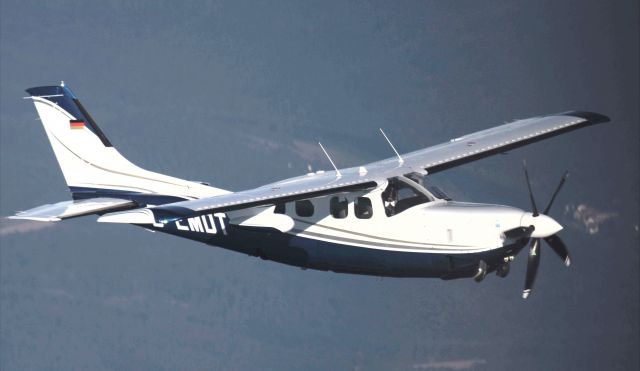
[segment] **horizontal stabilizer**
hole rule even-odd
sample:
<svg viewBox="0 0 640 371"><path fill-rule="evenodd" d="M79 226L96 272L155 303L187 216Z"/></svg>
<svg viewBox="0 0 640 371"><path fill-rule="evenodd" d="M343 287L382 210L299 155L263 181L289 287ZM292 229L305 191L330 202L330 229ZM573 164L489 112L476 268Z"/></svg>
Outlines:
<svg viewBox="0 0 640 371"><path fill-rule="evenodd" d="M99 213L111 210L137 206L135 202L128 200L112 198L91 198L89 199L64 201L53 204L44 205L25 211L19 212L14 216L10 216L9 219L24 219L40 221L58 221L69 218Z"/></svg>
<svg viewBox="0 0 640 371"><path fill-rule="evenodd" d="M139 224L155 224L155 218L153 213L150 209L146 208L137 208L139 209L127 210L128 211L115 212L103 215L97 220L98 222L109 223Z"/></svg>
<svg viewBox="0 0 640 371"><path fill-rule="evenodd" d="M272 228L284 233L288 232L293 228L295 223L292 218L286 215L274 213L274 206L262 209L253 208L229 213L230 224L246 227L267 228ZM98 218L98 222L109 223L117 223L161 226L169 222L181 219L197 217L197 214L189 213L179 215L177 214L168 219L164 219L154 214L154 208L138 208L134 209L105 214Z"/></svg>

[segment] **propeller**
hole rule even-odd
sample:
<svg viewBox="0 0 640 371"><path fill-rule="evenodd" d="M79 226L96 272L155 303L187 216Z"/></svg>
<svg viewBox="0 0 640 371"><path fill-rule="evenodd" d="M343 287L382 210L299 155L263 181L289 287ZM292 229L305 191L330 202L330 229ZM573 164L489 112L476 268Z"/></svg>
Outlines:
<svg viewBox="0 0 640 371"><path fill-rule="evenodd" d="M562 260L567 268L570 264L570 259L568 249L562 240L555 233L548 236L532 238L529 249L527 268L523 297L525 299L530 295L536 278L538 268L540 263L541 249L541 239L545 241ZM558 194L565 182L569 173L565 171L548 204L545 208L542 214L539 213L532 190L526 165L526 161L523 161L523 167L528 188L529 196L533 211L531 221L536 223L536 219L540 218L539 223L549 225L549 220L556 223L546 215L550 210Z"/></svg>

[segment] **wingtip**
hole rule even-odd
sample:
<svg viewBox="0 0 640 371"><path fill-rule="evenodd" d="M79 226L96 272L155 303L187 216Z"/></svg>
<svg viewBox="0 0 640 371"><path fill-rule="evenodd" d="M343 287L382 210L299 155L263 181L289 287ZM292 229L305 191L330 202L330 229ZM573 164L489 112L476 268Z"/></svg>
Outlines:
<svg viewBox="0 0 640 371"><path fill-rule="evenodd" d="M596 124L603 123L611 121L609 117L605 115L599 113L587 111L569 111L562 114L568 116L578 117L586 120L592 124Z"/></svg>
<svg viewBox="0 0 640 371"><path fill-rule="evenodd" d="M529 297L531 290L527 290L529 289L523 291L522 296L523 299L527 299Z"/></svg>

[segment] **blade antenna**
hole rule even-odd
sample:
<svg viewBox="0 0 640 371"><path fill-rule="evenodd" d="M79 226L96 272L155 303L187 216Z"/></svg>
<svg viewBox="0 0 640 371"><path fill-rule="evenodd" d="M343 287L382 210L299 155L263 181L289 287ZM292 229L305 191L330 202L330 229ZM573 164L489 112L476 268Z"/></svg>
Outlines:
<svg viewBox="0 0 640 371"><path fill-rule="evenodd" d="M384 137L395 153L397 155L399 164L403 164L404 162L404 160L398 152L383 130L382 128L379 128L380 131Z"/></svg>
<svg viewBox="0 0 640 371"><path fill-rule="evenodd" d="M318 142L319 145L330 162L334 168L338 177L342 177L341 173L331 158L328 153L320 142Z"/></svg>

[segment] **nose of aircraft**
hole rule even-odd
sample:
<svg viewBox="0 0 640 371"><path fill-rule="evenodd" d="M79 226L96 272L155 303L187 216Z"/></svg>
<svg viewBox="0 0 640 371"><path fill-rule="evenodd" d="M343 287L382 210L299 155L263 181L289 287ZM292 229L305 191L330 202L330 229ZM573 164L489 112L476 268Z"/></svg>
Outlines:
<svg viewBox="0 0 640 371"><path fill-rule="evenodd" d="M525 213L521 220L521 227L528 227L532 225L536 227L530 237L537 238L543 238L551 236L555 234L564 228L552 218L548 216L541 214L535 216L531 213Z"/></svg>

